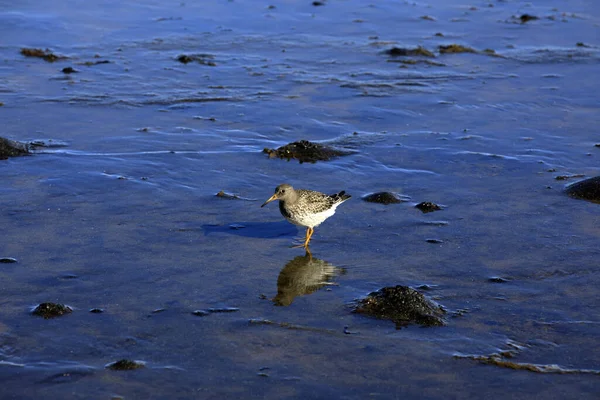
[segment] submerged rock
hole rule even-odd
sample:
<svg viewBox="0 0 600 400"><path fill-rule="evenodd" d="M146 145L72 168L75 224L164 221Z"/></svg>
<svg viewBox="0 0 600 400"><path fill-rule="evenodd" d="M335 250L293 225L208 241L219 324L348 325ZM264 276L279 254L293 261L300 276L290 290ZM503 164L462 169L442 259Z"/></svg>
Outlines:
<svg viewBox="0 0 600 400"><path fill-rule="evenodd" d="M399 197L396 193L388 192L376 192L362 197L363 200L369 202L382 204L386 205L404 202L404 200Z"/></svg>
<svg viewBox="0 0 600 400"><path fill-rule="evenodd" d="M18 142L1 137L0 138L0 159L6 159L9 157L26 155L29 154L29 147L27 144Z"/></svg>
<svg viewBox="0 0 600 400"><path fill-rule="evenodd" d="M574 183L570 185L565 189L565 193L573 198L582 199L598 203L600 203L600 176L587 179Z"/></svg>
<svg viewBox="0 0 600 400"><path fill-rule="evenodd" d="M397 328L412 324L417 324L428 327L433 326L443 326L446 324L443 318L446 312L442 307L410 287L398 285L394 287L386 287L374 292L370 293L365 299L359 300L353 312L368 315L376 318L392 320L395 323Z"/></svg>
<svg viewBox="0 0 600 400"><path fill-rule="evenodd" d="M434 203L430 202L422 202L418 204L415 207L422 211L424 213L432 212L434 211L441 210L440 206Z"/></svg>
<svg viewBox="0 0 600 400"><path fill-rule="evenodd" d="M327 161L333 158L350 154L351 152L336 149L329 146L311 142L306 140L301 140L299 141L290 143L275 149L264 148L263 152L269 155L269 158L278 158L290 160L291 159L297 159L300 163L307 162L315 163L317 161Z"/></svg>
<svg viewBox="0 0 600 400"><path fill-rule="evenodd" d="M65 314L72 313L72 308L66 305L55 303L45 302L47 303L42 303L37 306L33 309L32 314L35 315L40 316L46 319L54 318Z"/></svg>
<svg viewBox="0 0 600 400"><path fill-rule="evenodd" d="M116 370L133 370L146 367L145 366L143 362L131 360L123 359L107 364L106 367L107 369Z"/></svg>

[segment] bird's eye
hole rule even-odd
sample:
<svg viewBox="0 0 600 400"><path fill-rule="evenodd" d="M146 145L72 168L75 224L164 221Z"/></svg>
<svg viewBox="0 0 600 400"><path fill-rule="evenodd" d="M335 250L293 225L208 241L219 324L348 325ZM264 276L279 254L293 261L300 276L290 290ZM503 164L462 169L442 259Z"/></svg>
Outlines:
<svg viewBox="0 0 600 400"><path fill-rule="evenodd" d="M285 190L283 189L279 192L282 194L286 193L285 192Z"/></svg>

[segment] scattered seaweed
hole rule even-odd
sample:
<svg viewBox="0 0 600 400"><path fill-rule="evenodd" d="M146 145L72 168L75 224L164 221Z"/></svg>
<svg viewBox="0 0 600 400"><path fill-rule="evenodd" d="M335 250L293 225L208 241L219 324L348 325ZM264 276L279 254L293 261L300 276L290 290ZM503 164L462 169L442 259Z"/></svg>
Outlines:
<svg viewBox="0 0 600 400"><path fill-rule="evenodd" d="M318 161L327 161L337 157L351 154L351 152L333 148L329 146L311 142L306 140L301 140L299 141L290 143L275 149L264 148L263 152L268 154L269 158L277 158L290 160L293 159L297 159L300 163L307 162L314 163Z"/></svg>
<svg viewBox="0 0 600 400"><path fill-rule="evenodd" d="M442 45L438 46L438 51L439 49L440 54L463 53L476 53L478 52L474 49L470 47L457 44L452 44L448 45Z"/></svg>
<svg viewBox="0 0 600 400"><path fill-rule="evenodd" d="M54 54L50 49L43 50L38 48L21 48L20 53L21 54L26 57L32 57L41 58L48 62L54 62L62 59L66 59L69 57Z"/></svg>
<svg viewBox="0 0 600 400"><path fill-rule="evenodd" d="M383 52L388 55L396 57L397 56L417 56L432 57L436 56L430 51L421 46L416 47L418 48L407 48L393 47Z"/></svg>
<svg viewBox="0 0 600 400"><path fill-rule="evenodd" d="M584 369L574 369L564 368L556 364L540 364L524 363L507 360L507 358L513 358L516 354L511 350L489 355L469 355L455 354L453 357L457 359L468 359L477 361L483 364L490 365L517 370L521 370L539 373L572 374L587 374L600 375L600 370Z"/></svg>
<svg viewBox="0 0 600 400"><path fill-rule="evenodd" d="M418 324L426 327L439 326L446 326L443 316L447 313L443 308L414 289L406 286L399 285L394 287L385 287L375 292L373 292L363 299L358 300L353 312L367 315L380 319L387 319L393 321L396 325L396 329L412 324Z"/></svg>

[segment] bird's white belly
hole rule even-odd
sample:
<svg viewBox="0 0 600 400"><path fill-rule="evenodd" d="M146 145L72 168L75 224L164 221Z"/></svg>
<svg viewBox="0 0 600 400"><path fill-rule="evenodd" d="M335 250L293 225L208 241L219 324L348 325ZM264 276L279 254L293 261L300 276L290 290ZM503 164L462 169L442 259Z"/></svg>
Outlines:
<svg viewBox="0 0 600 400"><path fill-rule="evenodd" d="M328 218L332 216L335 212L335 207L326 210L318 213L311 214L295 215L293 219L286 217L289 222L296 225L307 227L316 227Z"/></svg>

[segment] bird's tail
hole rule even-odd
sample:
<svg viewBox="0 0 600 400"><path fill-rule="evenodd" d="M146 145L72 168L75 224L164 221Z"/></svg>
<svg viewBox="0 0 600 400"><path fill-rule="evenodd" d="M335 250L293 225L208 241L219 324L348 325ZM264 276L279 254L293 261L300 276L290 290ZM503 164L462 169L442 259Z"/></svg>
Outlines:
<svg viewBox="0 0 600 400"><path fill-rule="evenodd" d="M330 197L334 199L337 202L342 202L347 200L351 198L351 195L345 193L345 191L338 192L340 193L330 195Z"/></svg>

